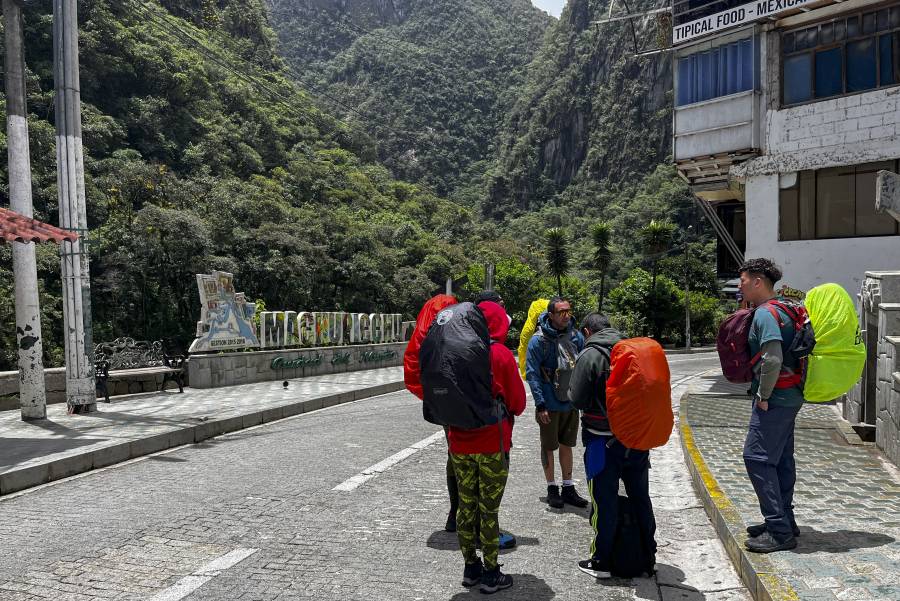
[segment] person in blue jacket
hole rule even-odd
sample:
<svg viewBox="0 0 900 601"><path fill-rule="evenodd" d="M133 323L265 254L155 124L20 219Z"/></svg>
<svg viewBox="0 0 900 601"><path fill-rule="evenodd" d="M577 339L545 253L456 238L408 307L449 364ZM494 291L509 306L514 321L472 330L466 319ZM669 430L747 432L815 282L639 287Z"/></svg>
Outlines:
<svg viewBox="0 0 900 601"><path fill-rule="evenodd" d="M539 317L537 330L529 342L526 357L526 380L531 390L536 409L536 418L540 428L541 458L547 484L547 503L554 508L562 508L565 503L581 508L587 507L588 502L577 493L572 479L573 467L573 448L576 444L579 427L579 411L573 407L568 394L568 384L578 354L584 347L584 338L576 327L571 304L566 298L554 297L548 304L548 310ZM562 494L555 476L554 463L554 452L558 449L562 479Z"/></svg>

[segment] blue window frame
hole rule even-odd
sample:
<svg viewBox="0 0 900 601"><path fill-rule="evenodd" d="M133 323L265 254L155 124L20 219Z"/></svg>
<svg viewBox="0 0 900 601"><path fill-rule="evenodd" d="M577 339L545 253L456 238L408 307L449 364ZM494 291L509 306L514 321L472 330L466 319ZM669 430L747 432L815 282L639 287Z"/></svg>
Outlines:
<svg viewBox="0 0 900 601"><path fill-rule="evenodd" d="M676 106L683 106L745 91L752 90L754 85L754 53L752 38L743 40L686 56L678 59L678 88L676 96Z"/></svg>

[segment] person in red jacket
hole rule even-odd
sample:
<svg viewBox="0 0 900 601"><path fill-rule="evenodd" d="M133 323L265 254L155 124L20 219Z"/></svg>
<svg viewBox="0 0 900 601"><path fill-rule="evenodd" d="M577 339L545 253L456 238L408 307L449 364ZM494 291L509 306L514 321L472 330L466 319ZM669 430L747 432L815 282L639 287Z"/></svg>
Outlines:
<svg viewBox="0 0 900 601"><path fill-rule="evenodd" d="M492 375L492 395L504 403L506 410L500 424L494 424L467 431L450 426L448 436L451 461L456 478L459 496L459 506L457 512L457 533L465 564L463 586L472 586L481 583L481 593L491 593L512 586L512 578L500 572L498 563L499 547L499 530L498 513L508 474L508 454L511 447L514 417L522 414L526 404L525 389L519 373L517 361L510 350L505 346L510 320L503 307L493 302L482 302L478 306L485 316L491 340L490 355ZM483 560L479 559L476 552L476 536L480 536Z"/></svg>
<svg viewBox="0 0 900 601"><path fill-rule="evenodd" d="M453 296L445 294L440 294L427 301L419 312L413 333L405 351L403 360L405 385L407 389L421 400L424 396L420 378L421 370L419 359L419 353L422 342L437 314L448 306L457 304L457 299ZM458 505L458 494L456 480L448 451L446 470L446 479L450 508L445 526L446 532L456 532L456 517Z"/></svg>

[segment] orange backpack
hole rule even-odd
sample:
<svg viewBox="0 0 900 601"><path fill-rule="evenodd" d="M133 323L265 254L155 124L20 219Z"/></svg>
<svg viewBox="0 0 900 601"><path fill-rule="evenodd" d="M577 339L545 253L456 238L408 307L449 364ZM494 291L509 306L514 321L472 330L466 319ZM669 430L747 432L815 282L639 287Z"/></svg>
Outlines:
<svg viewBox="0 0 900 601"><path fill-rule="evenodd" d="M670 372L665 353L659 343L652 339L639 337L622 340L613 346L610 358L611 368L606 385L607 416L613 436L628 449L647 450L665 445L668 441L674 426L674 417L671 402Z"/></svg>

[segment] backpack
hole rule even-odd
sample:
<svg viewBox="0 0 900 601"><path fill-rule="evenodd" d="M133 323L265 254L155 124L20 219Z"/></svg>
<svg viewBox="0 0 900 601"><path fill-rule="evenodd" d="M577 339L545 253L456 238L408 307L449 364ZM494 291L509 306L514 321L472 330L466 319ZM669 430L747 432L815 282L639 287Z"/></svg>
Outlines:
<svg viewBox="0 0 900 601"><path fill-rule="evenodd" d="M653 557L650 551L646 546L632 503L628 497L619 495L618 500L616 528L613 541L613 550L611 556L611 573L615 576L623 578L630 578L639 577L652 568Z"/></svg>
<svg viewBox="0 0 900 601"><path fill-rule="evenodd" d="M797 369L783 368L775 388L782 389L797 386L803 388L806 370L807 358L812 352L816 344L815 334L807 312L804 306L790 301L771 300L753 309L740 309L725 319L721 325L717 337L716 345L723 373L728 381L734 383L750 383L754 378L756 366L761 358L761 354L751 355L749 337L754 315L756 310L767 310L772 314L780 328L784 328L784 321L778 309L786 313L794 328L794 335L785 351L798 361Z"/></svg>
<svg viewBox="0 0 900 601"><path fill-rule="evenodd" d="M453 296L441 294L429 299L423 306L418 315L415 328L403 356L404 382L407 389L421 400L423 395L420 377L419 352L422 343L437 314L446 307L457 304L457 300Z"/></svg>
<svg viewBox="0 0 900 601"><path fill-rule="evenodd" d="M828 402L846 393L859 379L866 362L866 348L862 340L857 313L853 302L844 288L836 284L830 283L815 287L807 294L805 302L816 338L816 345L808 359L804 389L804 399L810 402Z"/></svg>
<svg viewBox="0 0 900 601"><path fill-rule="evenodd" d="M540 338L546 355L555 343L557 358L557 367L551 370L542 366L541 371L543 379L553 385L557 400L564 402L569 401L569 389L571 377L575 366L578 354L568 333L558 336L555 342L545 337L543 331L539 327L535 335Z"/></svg>
<svg viewBox="0 0 900 601"><path fill-rule="evenodd" d="M419 353L420 377L423 394L423 415L426 421L439 425L470 430L497 423L501 417L498 403L492 396L492 381L490 357L490 339L487 325L484 315L476 305L466 302L448 307L439 313L430 327L421 345Z"/></svg>
<svg viewBox="0 0 900 601"><path fill-rule="evenodd" d="M607 358L610 364L610 371L606 378L606 415L613 435L626 449L647 450L665 445L668 441L674 426L674 417L671 401L671 377L665 353L659 343L652 339L639 337L619 341L610 350L596 346Z"/></svg>
<svg viewBox="0 0 900 601"><path fill-rule="evenodd" d="M522 328L518 350L519 370L523 381L526 377L527 348L529 342L536 331L538 319L541 314L547 311L548 299L539 299L532 302L529 309L527 318Z"/></svg>

